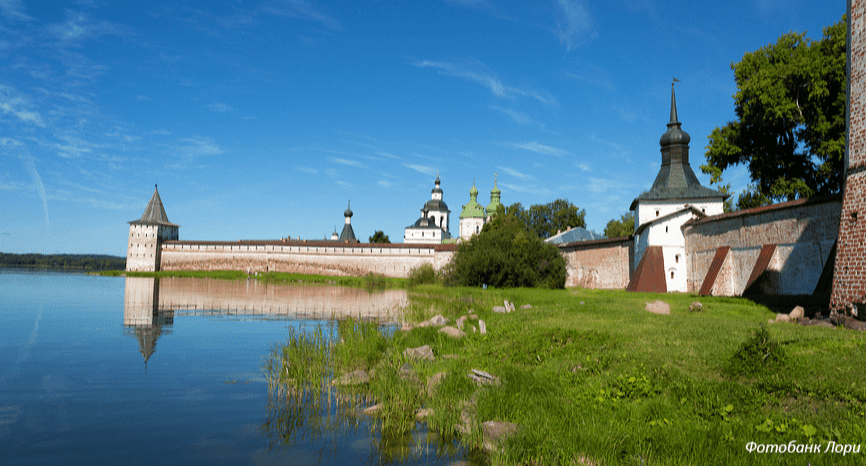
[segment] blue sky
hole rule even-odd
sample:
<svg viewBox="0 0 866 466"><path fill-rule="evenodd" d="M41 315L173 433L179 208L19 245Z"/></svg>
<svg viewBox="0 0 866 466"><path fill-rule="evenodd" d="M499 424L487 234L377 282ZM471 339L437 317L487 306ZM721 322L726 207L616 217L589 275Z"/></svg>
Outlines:
<svg viewBox="0 0 866 466"><path fill-rule="evenodd" d="M481 0L366 2L362 1L44 2L0 0L0 252L126 254L127 222L139 218L157 182L170 220L181 225L180 239L225 240L297 237L320 240L342 226L347 201L351 198L354 232L364 240L381 229L395 242L403 242L403 229L417 219L439 171L454 233L474 179L485 206L496 175L504 203L541 204L563 197L587 211L588 228L601 232L608 221L626 212L633 198L653 184L661 159L658 142L668 122L671 79L677 77L678 117L691 137L691 164L705 186L710 180L699 171L709 133L733 118L735 85L730 64L792 30L820 39L823 27L839 21L846 8L845 0L766 0L726 2L634 0L599 2L569 0L507 1ZM724 178L740 191L750 180L743 168L726 171Z"/></svg>

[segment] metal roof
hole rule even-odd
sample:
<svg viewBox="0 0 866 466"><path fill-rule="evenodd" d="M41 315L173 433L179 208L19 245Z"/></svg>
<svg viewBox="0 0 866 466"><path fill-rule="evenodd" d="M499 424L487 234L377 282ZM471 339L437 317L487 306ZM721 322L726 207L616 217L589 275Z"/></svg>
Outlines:
<svg viewBox="0 0 866 466"><path fill-rule="evenodd" d="M547 242L553 244L571 243L571 242L603 239L604 236L590 231L581 227L576 227L569 230L557 234L545 240Z"/></svg>
<svg viewBox="0 0 866 466"><path fill-rule="evenodd" d="M722 200L727 199L730 195L705 187L701 186L689 163L689 149L690 135L681 129L681 122L678 121L674 89L672 83L671 111L670 121L667 125L668 129L661 137L660 142L662 157L662 164L659 172L650 190L637 197L630 206L630 210L634 210L640 200L704 199L715 198Z"/></svg>
<svg viewBox="0 0 866 466"><path fill-rule="evenodd" d="M139 220L131 221L127 223L134 224L159 225L174 226L178 226L178 225L171 223L168 219L156 186L155 185L155 190L143 214Z"/></svg>

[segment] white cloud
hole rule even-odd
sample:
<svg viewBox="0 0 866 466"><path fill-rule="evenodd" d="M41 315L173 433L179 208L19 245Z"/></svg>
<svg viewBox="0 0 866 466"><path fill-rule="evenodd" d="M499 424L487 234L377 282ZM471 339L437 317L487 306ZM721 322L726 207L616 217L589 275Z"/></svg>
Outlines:
<svg viewBox="0 0 866 466"><path fill-rule="evenodd" d="M0 0L0 11L2 11L3 15L10 19L28 21L32 20L33 18L23 13L23 2L20 0Z"/></svg>
<svg viewBox="0 0 866 466"><path fill-rule="evenodd" d="M229 112L234 110L234 108L227 104L220 102L215 102L206 106L207 108L212 111L220 113L224 113Z"/></svg>
<svg viewBox="0 0 866 466"><path fill-rule="evenodd" d="M542 144L533 141L521 144L513 142L510 146L527 150L544 155L550 155L558 157L563 157L570 154L565 150Z"/></svg>
<svg viewBox="0 0 866 466"><path fill-rule="evenodd" d="M30 105L28 99L20 95L10 86L0 85L0 110L5 114L11 115L17 118L21 121L25 123L33 124L39 127L45 127L45 124L41 116L37 111L29 109Z"/></svg>
<svg viewBox="0 0 866 466"><path fill-rule="evenodd" d="M573 0L558 0L559 12L560 15L556 22L556 27L554 31L559 40L565 47L568 52L577 47L587 40L593 37L593 28L591 19L585 8L579 1Z"/></svg>
<svg viewBox="0 0 866 466"><path fill-rule="evenodd" d="M379 182L378 180L378 185L382 186L386 188L389 188L393 186L393 183L389 181L384 180L380 180Z"/></svg>
<svg viewBox="0 0 866 466"><path fill-rule="evenodd" d="M462 78L476 83L486 88L496 96L513 100L519 97L530 97L548 105L559 106L556 100L549 92L532 89L522 89L505 84L485 65L477 60L472 59L468 60L440 61L419 60L412 64L417 67L428 67L438 69L440 74Z"/></svg>
<svg viewBox="0 0 866 466"><path fill-rule="evenodd" d="M421 165L411 164L403 164L403 166L419 172L424 174L431 175L431 176L438 173L435 168Z"/></svg>
<svg viewBox="0 0 866 466"><path fill-rule="evenodd" d="M498 107L500 106L490 106L490 108L499 112L509 117L514 121L519 124L526 125L539 124L526 114L522 112L513 109Z"/></svg>
<svg viewBox="0 0 866 466"><path fill-rule="evenodd" d="M330 157L329 159L331 162L350 166L360 168L366 168L364 165L357 161L348 160L342 158Z"/></svg>
<svg viewBox="0 0 866 466"><path fill-rule="evenodd" d="M279 16L291 17L310 20L314 21L334 31L342 31L342 26L337 20L324 13L317 8L307 2L300 0L285 0L277 5L273 3L262 7L262 11Z"/></svg>
<svg viewBox="0 0 866 466"><path fill-rule="evenodd" d="M66 19L64 23L51 25L48 29L54 35L64 44L71 45L81 39L85 39L102 35L121 35L122 31L119 26L103 20L94 20L91 16L86 13L67 10L65 15Z"/></svg>
<svg viewBox="0 0 866 466"><path fill-rule="evenodd" d="M317 170L313 168L301 166L302 167L298 167L297 170L308 173L313 174L318 174L318 170Z"/></svg>
<svg viewBox="0 0 866 466"><path fill-rule="evenodd" d="M225 152L211 138L205 137L196 137L194 138L186 138L181 140L187 144L179 148L179 153L189 161L199 157L219 155Z"/></svg>
<svg viewBox="0 0 866 466"><path fill-rule="evenodd" d="M533 180L536 178L527 174L522 173L508 167L498 166L497 168L501 171L506 173L516 178L524 180Z"/></svg>
<svg viewBox="0 0 866 466"><path fill-rule="evenodd" d="M47 205L47 199L44 186L40 176L36 169L33 157L28 153L24 153L22 156L22 160L26 169L34 183L37 193L42 201L44 211L46 220L46 225L50 225L49 215Z"/></svg>
<svg viewBox="0 0 866 466"><path fill-rule="evenodd" d="M575 165L578 166L576 167L585 172L591 171L591 167L588 165L584 163L579 163Z"/></svg>
<svg viewBox="0 0 866 466"><path fill-rule="evenodd" d="M498 183L507 191L522 192L544 196L552 194L548 188L540 188L535 186L529 185L515 185L508 183Z"/></svg>

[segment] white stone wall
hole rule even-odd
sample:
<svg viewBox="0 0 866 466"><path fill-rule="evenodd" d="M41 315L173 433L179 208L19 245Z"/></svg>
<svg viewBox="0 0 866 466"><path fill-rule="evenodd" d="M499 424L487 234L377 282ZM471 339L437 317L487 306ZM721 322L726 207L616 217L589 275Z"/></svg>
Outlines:
<svg viewBox="0 0 866 466"><path fill-rule="evenodd" d="M739 295L743 293L762 246L774 243L777 247L766 273L766 285L764 291L768 293L789 295L812 294L838 234L841 203L837 196L819 201L798 200L772 206L725 214L721 216L697 221L684 227L685 242L689 257L688 284L689 291L699 291L718 247L730 246L731 263L726 276L719 276L716 281L724 284L724 293Z"/></svg>
<svg viewBox="0 0 866 466"><path fill-rule="evenodd" d="M438 228L434 229L424 229L406 228L404 238L404 243L409 244L437 244L442 242L442 230Z"/></svg>
<svg viewBox="0 0 866 466"><path fill-rule="evenodd" d="M705 199L682 199L680 200L650 201L639 201L635 211L635 229L648 222L680 210L687 206L692 206L708 216L718 215L724 212L724 205L722 201L717 200L709 201Z"/></svg>
<svg viewBox="0 0 866 466"><path fill-rule="evenodd" d="M411 270L424 264L429 264L438 271L450 261L456 246L432 245L428 247L380 247L369 245L326 246L322 245L281 245L277 244L255 245L232 243L221 244L184 242L162 244L162 270L238 270L246 272L284 272L341 276L362 276L372 272L391 277L407 277Z"/></svg>

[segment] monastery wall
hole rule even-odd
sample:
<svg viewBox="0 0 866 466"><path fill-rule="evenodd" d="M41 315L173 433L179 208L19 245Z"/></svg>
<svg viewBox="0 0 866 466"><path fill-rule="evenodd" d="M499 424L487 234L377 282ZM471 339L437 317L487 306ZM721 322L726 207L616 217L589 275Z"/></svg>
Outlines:
<svg viewBox="0 0 866 466"><path fill-rule="evenodd" d="M279 272L326 275L331 276L362 276L373 273L391 277L405 278L413 268L429 263L437 271L449 263L458 246L437 244L421 245L310 242L252 241L228 242L167 241L161 247L161 270L236 270L250 272Z"/></svg>
<svg viewBox="0 0 866 466"><path fill-rule="evenodd" d="M688 265L688 291L699 292L719 248L730 247L713 286L714 294L735 296L743 294L764 246L776 246L764 249L766 268L758 284L760 291L769 294L798 295L811 295L814 291L838 235L841 196L825 196L818 198L797 200L769 206L729 213L687 222L683 227Z"/></svg>
<svg viewBox="0 0 866 466"><path fill-rule="evenodd" d="M560 252L566 260L567 275L565 287L577 287L595 289L625 289L629 282L631 273L630 266L633 256L633 242L630 236L617 238L583 241L559 244Z"/></svg>

